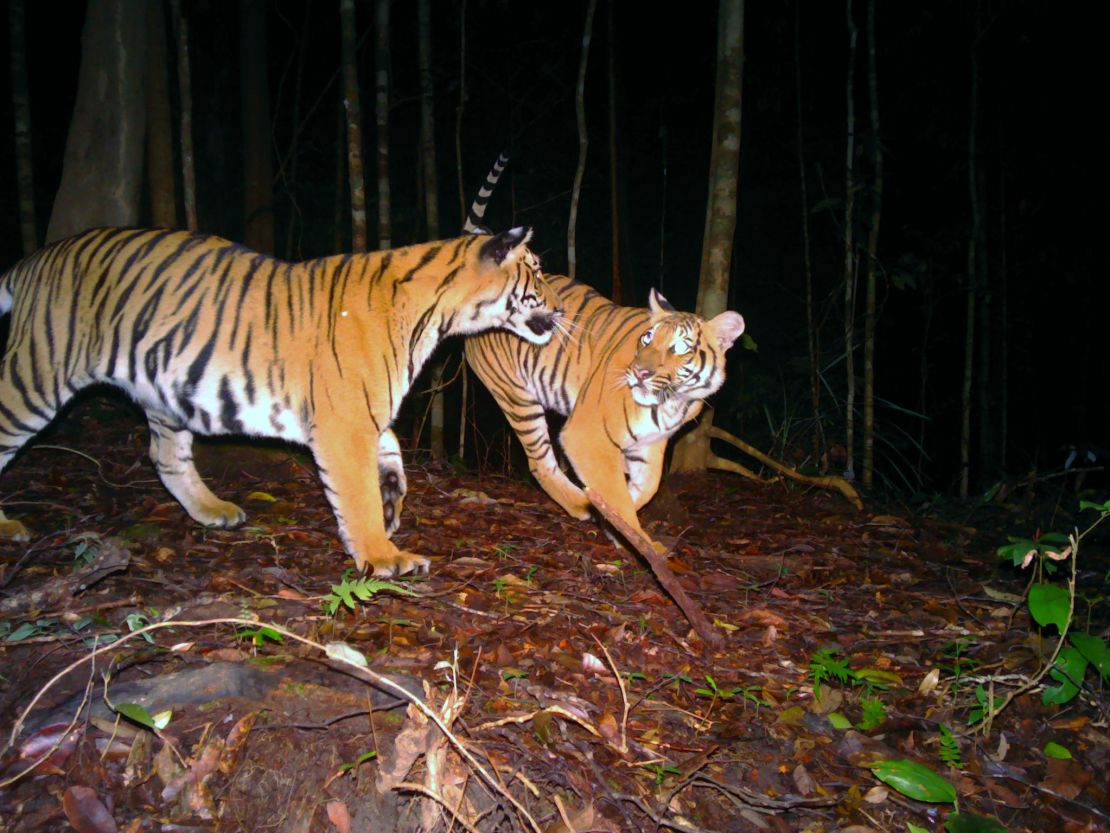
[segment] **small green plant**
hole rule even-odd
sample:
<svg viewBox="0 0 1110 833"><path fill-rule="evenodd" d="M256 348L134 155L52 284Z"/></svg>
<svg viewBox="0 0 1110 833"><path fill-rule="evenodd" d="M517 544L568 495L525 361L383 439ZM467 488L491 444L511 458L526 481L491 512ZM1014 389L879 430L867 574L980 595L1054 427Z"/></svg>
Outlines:
<svg viewBox="0 0 1110 833"><path fill-rule="evenodd" d="M956 790L952 783L923 764L904 759L874 761L869 767L878 779L900 793L918 801L942 804L951 803L956 811L948 815L944 824L946 833L1007 833L1006 828L995 818L978 816L959 812ZM907 828L913 833L924 829L910 824Z"/></svg>
<svg viewBox="0 0 1110 833"><path fill-rule="evenodd" d="M516 545L509 543L501 543L494 546L494 551L500 560L505 560L517 547Z"/></svg>
<svg viewBox="0 0 1110 833"><path fill-rule="evenodd" d="M859 729L866 731L877 727L883 723L887 717L884 705L880 699L875 697L861 696L859 702L862 712L861 720L856 724Z"/></svg>
<svg viewBox="0 0 1110 833"><path fill-rule="evenodd" d="M345 763L340 766L338 770L338 774L343 774L349 771L355 770L360 765L376 757L377 751L368 751L358 756L354 761Z"/></svg>
<svg viewBox="0 0 1110 833"><path fill-rule="evenodd" d="M359 601L367 603L376 593L387 590L404 595L415 596L419 594L409 588L393 582L367 577L351 578L352 571L348 569L343 573L340 583L331 585L331 592L323 598L323 609L328 616L334 616L342 605L351 610L355 610Z"/></svg>
<svg viewBox="0 0 1110 833"><path fill-rule="evenodd" d="M958 741L949 728L941 723L939 727L940 739L939 756L944 763L953 768L957 769L962 768L963 764L959 747Z"/></svg>
<svg viewBox="0 0 1110 833"><path fill-rule="evenodd" d="M1047 675L1055 682L1043 688L1042 699L1045 704L1062 705L1077 697L1088 670L1094 669L1104 685L1110 678L1110 651L1105 640L1091 634L1069 631L1074 623L1076 590L1075 585L1076 560L1080 540L1110 516L1110 499L1101 504L1088 501L1080 501L1080 511L1095 510L1099 515L1083 532L1067 536L1056 533L1043 534L1036 540L1011 538L1009 543L998 548L999 556L1022 568L1034 567L1034 577L1027 594L1028 607L1035 622L1042 628L1056 627L1060 638ZM1066 587L1048 582L1045 577L1053 575L1061 563L1071 559L1071 576Z"/></svg>
<svg viewBox="0 0 1110 833"><path fill-rule="evenodd" d="M98 557L102 543L99 534L92 532L86 532L73 537L68 543L74 545L73 565L76 570L91 563Z"/></svg>
<svg viewBox="0 0 1110 833"><path fill-rule="evenodd" d="M249 639L255 648L262 647L268 640L278 644L282 644L284 640L283 635L272 628L265 626L261 626L256 628L241 628L236 631L236 638L241 639Z"/></svg>

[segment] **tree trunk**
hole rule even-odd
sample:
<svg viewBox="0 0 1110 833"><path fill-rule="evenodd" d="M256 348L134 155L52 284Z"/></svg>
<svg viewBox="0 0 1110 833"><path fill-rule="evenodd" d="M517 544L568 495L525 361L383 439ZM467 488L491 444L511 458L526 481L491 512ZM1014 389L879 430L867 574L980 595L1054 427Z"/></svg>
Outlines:
<svg viewBox="0 0 1110 833"><path fill-rule="evenodd" d="M274 232L273 228L271 134L266 46L266 5L264 0L240 0L240 88L245 177L245 244L258 251L272 254L274 250Z"/></svg>
<svg viewBox="0 0 1110 833"><path fill-rule="evenodd" d="M857 29L854 23L852 11L852 0L847 0L846 7L849 38L849 59L846 86L846 164L844 239L844 334L846 385L847 390L845 412L845 442L846 454L845 477L852 481L855 477L855 409L856 387L854 354L857 265L854 246L855 198L856 189L854 167L855 145L855 124L854 97Z"/></svg>
<svg viewBox="0 0 1110 833"><path fill-rule="evenodd" d="M38 247L37 225L35 211L33 167L31 140L29 94L26 65L25 10L24 0L9 0L9 38L15 141L16 164L22 248L24 256L33 253Z"/></svg>
<svg viewBox="0 0 1110 833"><path fill-rule="evenodd" d="M299 141L304 125L301 117L305 59L309 49L315 46L308 44L312 5L309 1L304 6L304 15L301 25L301 32L297 40L297 56L290 122L295 126L285 158L279 165L279 175L286 184L286 192L290 195L291 209L286 228L286 237L283 250L284 256L287 260L301 260L300 238L303 231L302 215L295 196L295 190L298 186ZM333 250L337 252L342 251L340 247ZM289 169L286 174L286 161Z"/></svg>
<svg viewBox="0 0 1110 833"><path fill-rule="evenodd" d="M198 230L198 223L196 201L196 186L192 129L191 71L188 50L188 30L187 21L181 13L180 0L171 0L171 7L176 35L177 69L179 85L180 109L180 136L182 163L182 186L186 228L192 231Z"/></svg>
<svg viewBox="0 0 1110 833"><path fill-rule="evenodd" d="M438 179L435 148L434 90L431 68L431 37L430 0L418 0L417 8L418 26L418 54L421 96L421 144L422 176L427 236L432 241L440 238L438 206ZM430 415L430 445L433 458L441 461L446 459L445 438L445 405L442 387L447 361L446 357L435 365L433 370Z"/></svg>
<svg viewBox="0 0 1110 833"><path fill-rule="evenodd" d="M356 48L356 20L354 0L340 0L341 28L341 56L344 84L344 102L347 118L347 144L348 174L352 219L351 251L366 252L367 234L364 176L362 162L362 138Z"/></svg>
<svg viewBox="0 0 1110 833"><path fill-rule="evenodd" d="M867 16L868 50L868 81L873 154L873 177L871 221L867 244L867 267L864 330L864 377L862 482L868 488L873 484L875 413L874 397L875 379L875 352L876 302L878 271L878 246L883 196L883 157L879 113L877 78L875 30L875 0L869 0Z"/></svg>
<svg viewBox="0 0 1110 833"><path fill-rule="evenodd" d="M47 243L97 225L136 225L139 215L145 121L144 92L146 20L146 0L90 0L82 38L82 53L76 101L65 147L61 180L48 227Z"/></svg>
<svg viewBox="0 0 1110 833"><path fill-rule="evenodd" d="M741 132L741 120L744 14L744 0L720 0L719 11L715 114L710 165L710 190L707 208L696 310L704 318L709 319L727 310L730 271L737 212L737 194Z"/></svg>
<svg viewBox="0 0 1110 833"><path fill-rule="evenodd" d="M390 0L376 0L375 27L376 41L375 60L376 70L375 77L376 99L378 207L378 250L391 249L391 202L389 172L389 115L390 57L389 50Z"/></svg>
<svg viewBox="0 0 1110 833"><path fill-rule="evenodd" d="M576 87L576 116L579 144L579 153L572 191L567 237L568 255L568 276L572 278L576 277L576 230L577 216L588 146L588 137L584 103L584 94L585 80L592 34L592 25L596 7L596 0L589 0L582 40L582 49Z"/></svg>
<svg viewBox="0 0 1110 833"><path fill-rule="evenodd" d="M997 464L1000 472L1007 471L1008 431L1008 378L1009 343L1008 328L1009 316L1007 244L1006 177L1006 161L1004 137L1000 121L999 134L999 183L998 204L999 208L998 247L998 280L997 284L999 293L999 349L998 362L999 374Z"/></svg>
<svg viewBox="0 0 1110 833"><path fill-rule="evenodd" d="M607 6L608 64L609 151L610 167L611 254L611 299L618 304L622 303L623 292L620 259L620 226L617 143L617 121L618 99L616 91L616 56L614 10L615 3L611 1Z"/></svg>
<svg viewBox="0 0 1110 833"><path fill-rule="evenodd" d="M146 90L147 124L146 159L152 224L158 227L178 228L168 69L165 17L162 5L150 5L147 15L147 50Z"/></svg>
<svg viewBox="0 0 1110 833"><path fill-rule="evenodd" d="M737 212L737 190L741 128L744 0L719 0L715 109L709 175L709 190L696 311L703 318L710 319L726 310ZM704 469L709 455L709 430L689 432L675 445L672 467L678 470ZM702 416L708 430L711 413Z"/></svg>
<svg viewBox="0 0 1110 833"><path fill-rule="evenodd" d="M978 94L979 84L977 38L971 49L971 88L968 143L969 193L971 230L968 238L964 370L961 394L961 425L960 448L959 493L960 498L967 498L970 491L970 454L972 391L974 372L977 272L978 255L977 248L981 218L978 198L977 165Z"/></svg>
<svg viewBox="0 0 1110 833"><path fill-rule="evenodd" d="M796 137L800 192L803 254L805 314L807 335L807 349L809 361L809 386L814 425L812 436L812 452L815 460L819 460L824 456L825 444L821 414L820 363L819 342L814 311L812 259L809 226L809 205L804 146L803 114L801 76L800 31L800 16L801 4L796 4L795 10L794 55L795 75Z"/></svg>

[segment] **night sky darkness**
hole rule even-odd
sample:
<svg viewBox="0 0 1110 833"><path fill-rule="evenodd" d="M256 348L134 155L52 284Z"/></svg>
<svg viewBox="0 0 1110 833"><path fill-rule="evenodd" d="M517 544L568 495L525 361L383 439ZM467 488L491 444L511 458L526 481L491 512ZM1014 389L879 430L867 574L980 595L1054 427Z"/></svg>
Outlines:
<svg viewBox="0 0 1110 833"><path fill-rule="evenodd" d="M1092 127L1105 95L1094 81L1105 74L1096 26L1074 7L1046 2L912 3L878 0L878 73L886 177L879 259L885 274L880 289L877 470L880 485L924 492L953 490L956 475L964 333L964 278L970 217L967 168L971 42L981 27L980 147L993 287L992 337L1009 334L1009 474L1059 468L1071 443L1107 446L1104 267L1096 267L1095 247L1104 237L1105 133ZM747 0L739 210L730 305L744 314L759 352L733 349L729 383L717 398L719 424L766 448L785 421L808 417L794 49L800 54L804 149L829 436L840 441L844 392L841 300L847 39L844 2ZM607 61L615 48L622 260L627 303L644 304L650 286L659 286L680 309L694 305L704 227L715 71L716 2L675 4L615 3L611 39L608 0L599 0L586 91L590 144L578 229L580 280L610 291L610 242ZM486 217L491 228L530 224L548 272L565 271L567 217L577 156L574 93L586 3L467 1L466 103L461 140L467 202L502 148L515 157ZM334 251L336 159L340 145L338 2L282 2L269 6L268 37L275 165L288 160L296 127L297 178L274 177L277 254L299 259ZM191 28L200 229L241 240L243 160L239 129L238 14L227 0L183 0ZM27 34L39 230L45 232L75 93L84 3L27 3ZM391 126L394 245L427 239L418 189L418 91L415 2L393 4ZM460 1L432 2L441 229L449 237L461 225L454 141L459 92ZM0 65L0 248L0 264L17 260L19 243L8 63ZM370 237L375 239L373 5L358 1L362 98ZM861 42L857 72L857 142L864 171L873 138L867 123L865 0L855 0ZM924 437L929 460L918 470L917 439L922 350L929 370ZM292 123L295 64L306 48L299 126ZM1002 262L1010 298L1008 322L998 316ZM808 448L806 425L791 423L789 443ZM504 426L490 414L482 423L487 439ZM866 202L855 236L866 239ZM1001 403L997 364L992 398Z"/></svg>

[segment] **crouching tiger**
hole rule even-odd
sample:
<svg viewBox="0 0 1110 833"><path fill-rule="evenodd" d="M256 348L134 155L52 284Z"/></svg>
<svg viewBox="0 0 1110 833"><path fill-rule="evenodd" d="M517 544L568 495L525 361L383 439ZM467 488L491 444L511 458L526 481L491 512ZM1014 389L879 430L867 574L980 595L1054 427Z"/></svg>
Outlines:
<svg viewBox="0 0 1110 833"><path fill-rule="evenodd" d="M429 568L428 558L398 549L389 539L399 522L405 484L399 445L390 429L405 395L429 355L444 337L500 328L540 346L551 339L560 311L527 244L532 230L519 228L497 235L476 235L367 254L347 254L298 263L284 262L212 236L160 230L95 229L48 246L0 274L0 315L11 312L7 346L0 363L0 470L82 388L102 381L124 389L145 411L151 431L150 456L166 488L199 524L231 528L246 519L240 507L216 497L201 480L192 461L193 433L267 436L307 444L313 453L345 547L358 567L384 576ZM26 536L21 524L0 514L0 534Z"/></svg>
<svg viewBox="0 0 1110 833"><path fill-rule="evenodd" d="M530 469L544 490L571 515L582 520L590 516L587 496L559 467L544 412L552 411L567 417L558 440L581 483L596 490L628 525L647 538L635 513L655 495L661 480L667 439L701 412L705 399L720 388L725 378L725 352L744 331L744 320L737 312L727 311L708 321L690 313L676 311L653 288L647 309L618 306L587 286L564 276L547 276L566 313L558 331L546 346L531 345L495 332L468 338L465 349L468 363L494 396L525 449Z"/></svg>

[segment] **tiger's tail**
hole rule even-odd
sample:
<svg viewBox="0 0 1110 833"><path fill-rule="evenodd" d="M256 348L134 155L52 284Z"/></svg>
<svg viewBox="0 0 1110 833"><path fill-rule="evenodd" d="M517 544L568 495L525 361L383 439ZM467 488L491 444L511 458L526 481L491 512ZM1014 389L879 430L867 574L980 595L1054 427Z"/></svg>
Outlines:
<svg viewBox="0 0 1110 833"><path fill-rule="evenodd" d="M489 199L492 193L511 158L506 151L503 151L493 165L470 208L463 226L463 232L469 234L490 233L482 224Z"/></svg>

